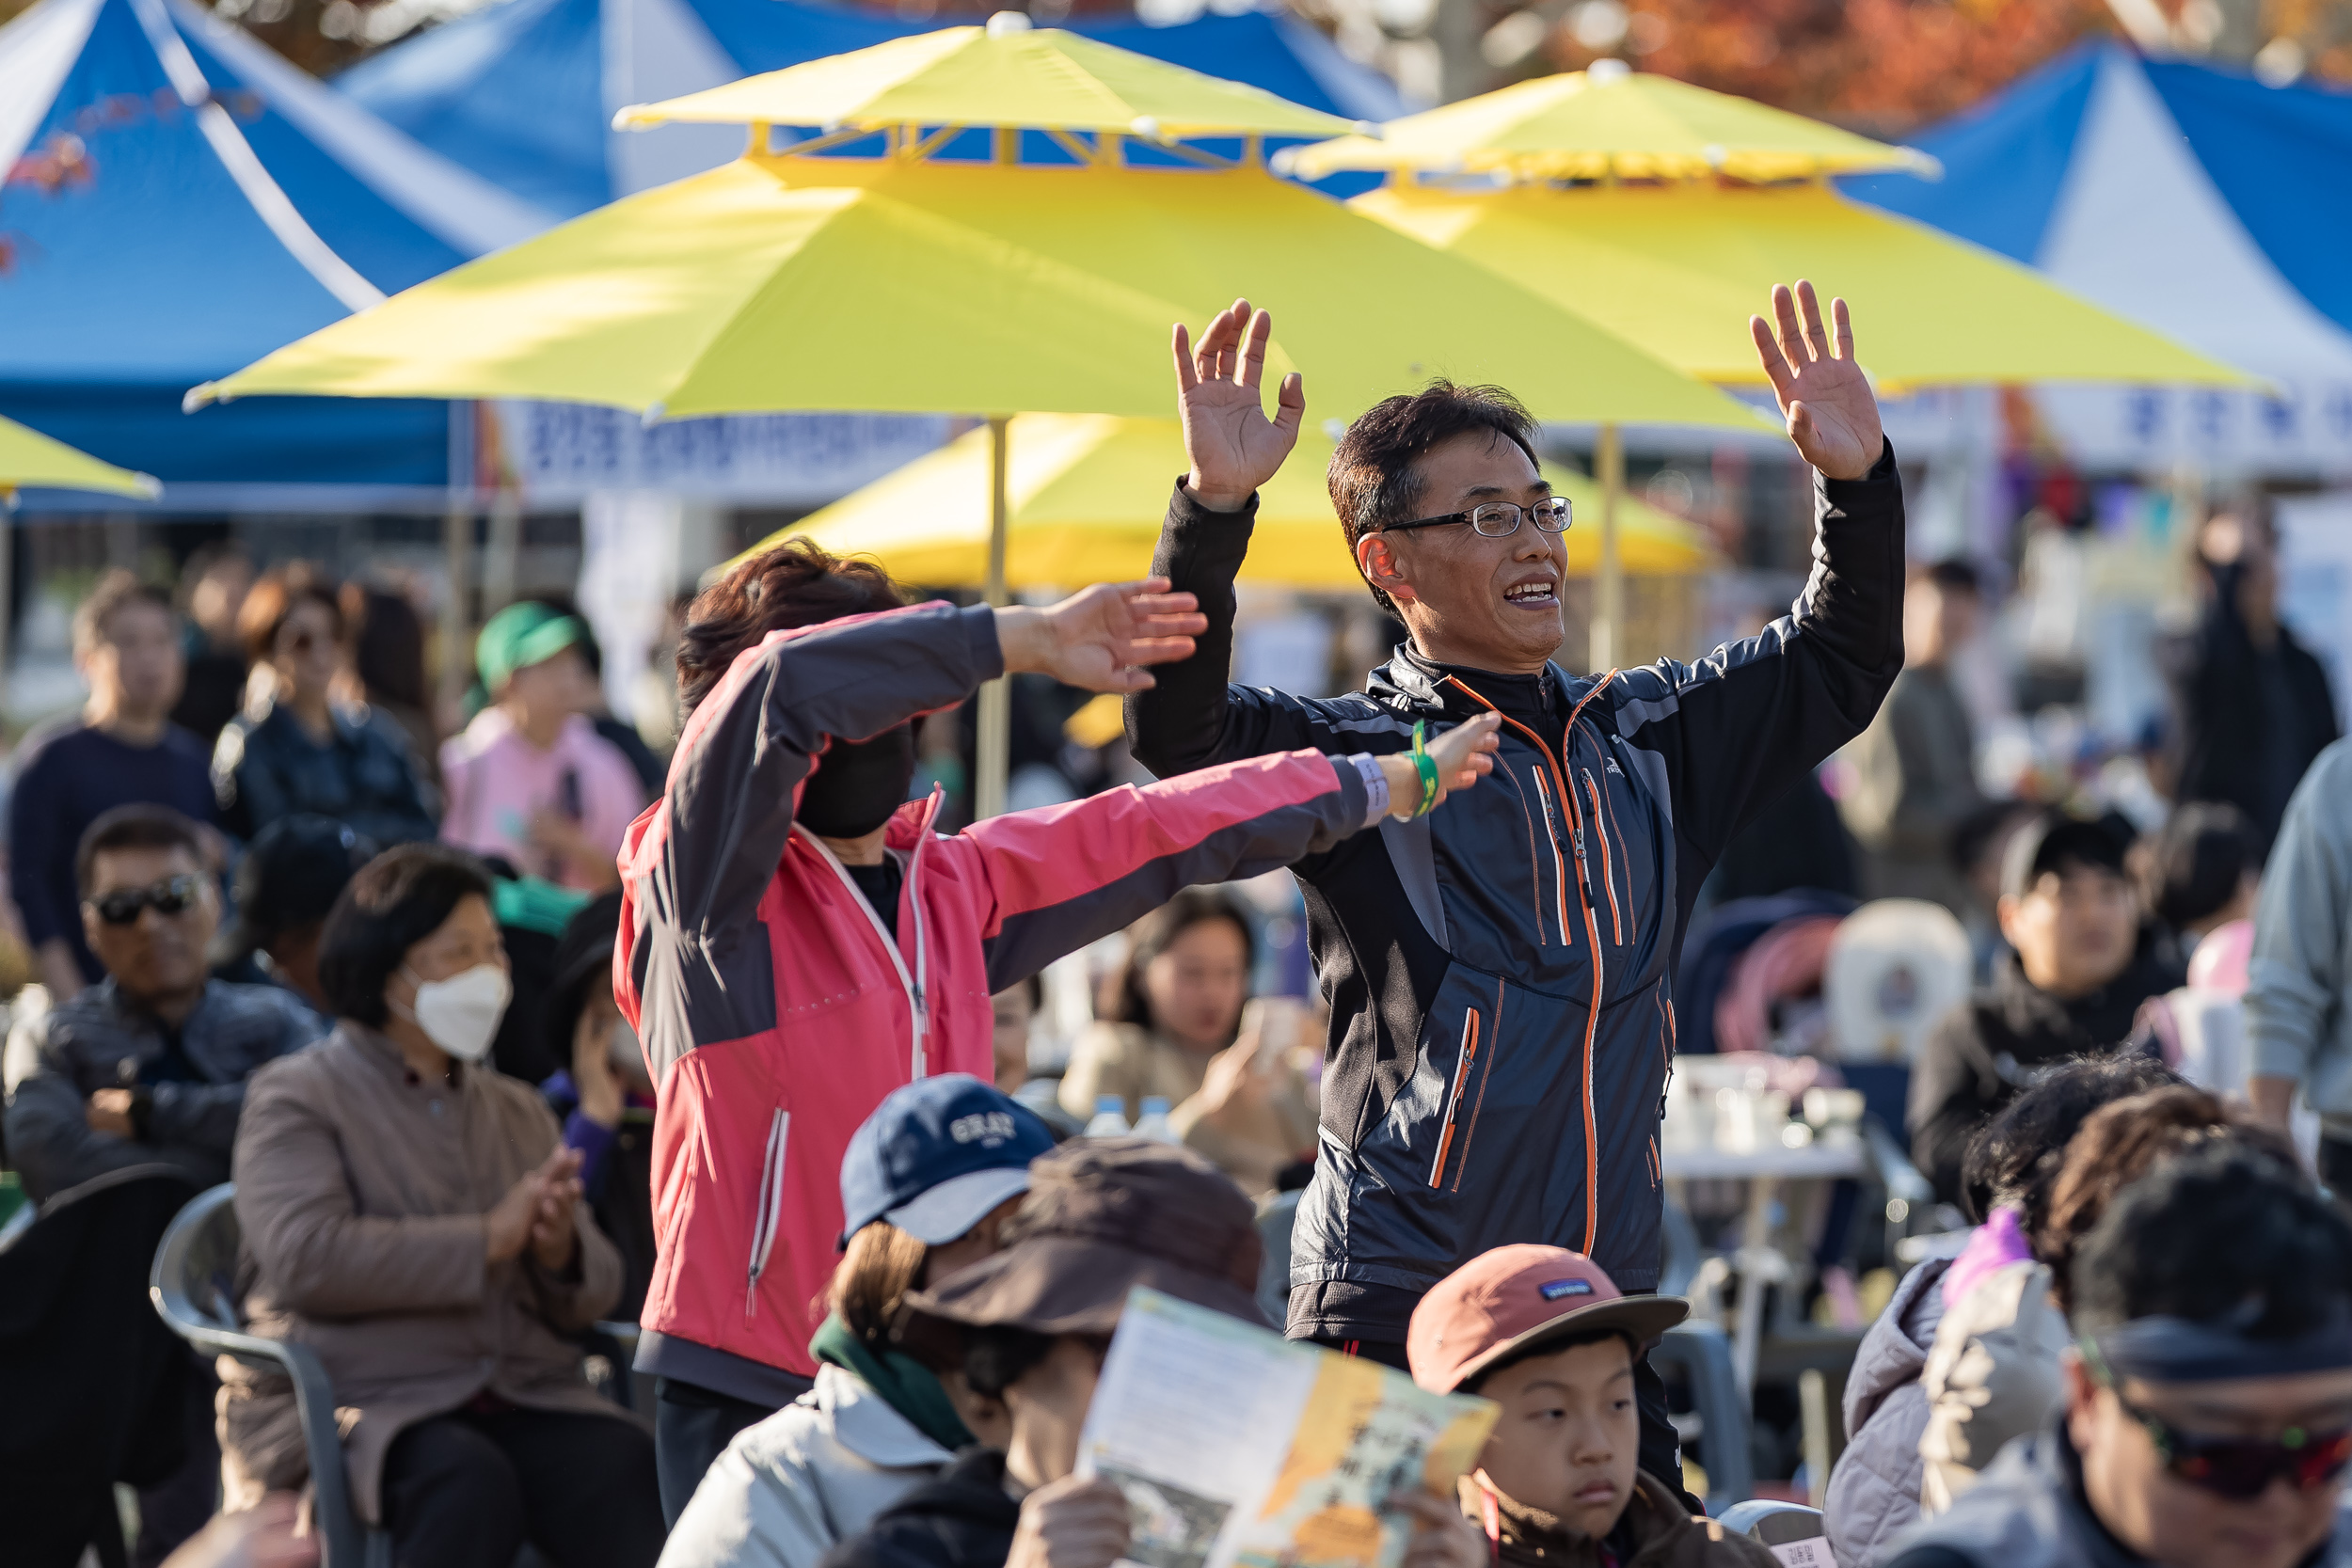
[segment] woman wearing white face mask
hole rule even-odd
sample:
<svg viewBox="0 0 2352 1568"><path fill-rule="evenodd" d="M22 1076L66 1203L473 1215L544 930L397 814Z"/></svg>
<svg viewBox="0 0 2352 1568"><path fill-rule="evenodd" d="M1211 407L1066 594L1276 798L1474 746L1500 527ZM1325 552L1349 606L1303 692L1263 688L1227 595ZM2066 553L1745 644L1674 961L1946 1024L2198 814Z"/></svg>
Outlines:
<svg viewBox="0 0 2352 1568"><path fill-rule="evenodd" d="M364 1520L388 1527L400 1568L507 1568L526 1539L563 1568L641 1568L658 1558L662 1528L649 1438L581 1380L576 1336L607 1312L622 1290L622 1262L580 1199L578 1152L562 1145L553 1117L535 1091L484 1064L511 991L486 880L471 860L443 847L407 845L372 861L342 893L321 935L320 979L340 1021L328 1038L252 1079L234 1154L237 1207L254 1277L245 1307L251 1333L301 1340L321 1357L348 1419L343 1443L355 1507ZM223 1446L231 1478L229 1511L306 1480L304 1451L290 1391L280 1378L224 1363Z"/></svg>

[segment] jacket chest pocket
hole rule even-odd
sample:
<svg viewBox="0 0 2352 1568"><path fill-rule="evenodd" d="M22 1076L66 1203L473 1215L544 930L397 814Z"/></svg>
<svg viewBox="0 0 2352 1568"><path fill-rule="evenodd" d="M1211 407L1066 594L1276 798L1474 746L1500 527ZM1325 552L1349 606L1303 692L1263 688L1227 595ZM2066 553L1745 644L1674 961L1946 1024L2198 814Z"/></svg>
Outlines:
<svg viewBox="0 0 2352 1568"><path fill-rule="evenodd" d="M1412 1064L1360 1148L1390 1187L1429 1194L1460 1192L1480 1137L1479 1126L1488 1084L1505 1042L1502 1026L1503 986L1494 977L1459 965L1451 969L1422 1020Z"/></svg>

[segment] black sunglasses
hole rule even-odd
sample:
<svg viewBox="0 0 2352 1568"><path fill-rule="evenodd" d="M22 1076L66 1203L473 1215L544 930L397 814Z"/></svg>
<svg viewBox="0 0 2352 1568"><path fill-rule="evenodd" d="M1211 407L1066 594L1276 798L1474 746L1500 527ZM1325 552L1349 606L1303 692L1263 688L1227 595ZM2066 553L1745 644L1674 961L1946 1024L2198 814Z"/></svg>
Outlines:
<svg viewBox="0 0 2352 1568"><path fill-rule="evenodd" d="M105 925L119 927L135 924L143 911L151 907L166 917L181 915L201 900L201 878L189 874L179 874L144 888L123 889L109 893L102 898L85 901Z"/></svg>
<svg viewBox="0 0 2352 1568"><path fill-rule="evenodd" d="M2304 1492L2334 1482L2352 1463L2352 1427L2319 1433L2290 1426L2273 1439L2204 1436L2187 1433L2129 1401L2095 1352L2085 1354L2098 1381L2113 1393L2121 1409L2146 1431L2168 1472L2183 1481L2234 1501L2256 1499L2280 1479Z"/></svg>

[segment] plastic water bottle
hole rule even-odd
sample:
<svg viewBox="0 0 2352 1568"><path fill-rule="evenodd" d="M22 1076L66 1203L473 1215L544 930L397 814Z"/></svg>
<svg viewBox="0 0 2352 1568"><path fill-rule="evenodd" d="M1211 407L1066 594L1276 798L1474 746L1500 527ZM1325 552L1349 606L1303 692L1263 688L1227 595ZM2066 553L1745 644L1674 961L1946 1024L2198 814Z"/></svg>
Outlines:
<svg viewBox="0 0 2352 1568"><path fill-rule="evenodd" d="M1098 1096L1095 1114L1083 1129L1083 1135L1088 1137L1119 1136L1127 1134L1131 1130L1124 1114L1124 1098L1115 1094Z"/></svg>
<svg viewBox="0 0 2352 1568"><path fill-rule="evenodd" d="M1169 1120L1170 1103L1167 1097L1148 1096L1141 1100L1141 1116L1133 1128L1134 1135L1165 1143L1173 1143L1177 1140Z"/></svg>

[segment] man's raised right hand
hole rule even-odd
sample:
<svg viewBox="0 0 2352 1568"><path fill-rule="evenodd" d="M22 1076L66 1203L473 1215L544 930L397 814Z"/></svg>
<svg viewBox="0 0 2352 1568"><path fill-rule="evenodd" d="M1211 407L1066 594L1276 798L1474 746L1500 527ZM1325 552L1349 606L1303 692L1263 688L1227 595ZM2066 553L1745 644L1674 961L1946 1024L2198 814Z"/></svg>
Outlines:
<svg viewBox="0 0 2352 1568"><path fill-rule="evenodd" d="M1271 314L1239 298L1211 322L1195 348L1182 322L1173 327L1173 354L1179 389L1179 407L1190 469L1184 486L1200 504L1215 512L1237 511L1278 471L1296 442L1305 408L1302 379L1295 372L1284 377L1279 388L1277 416L1269 421L1263 414L1260 386L1271 326Z"/></svg>

